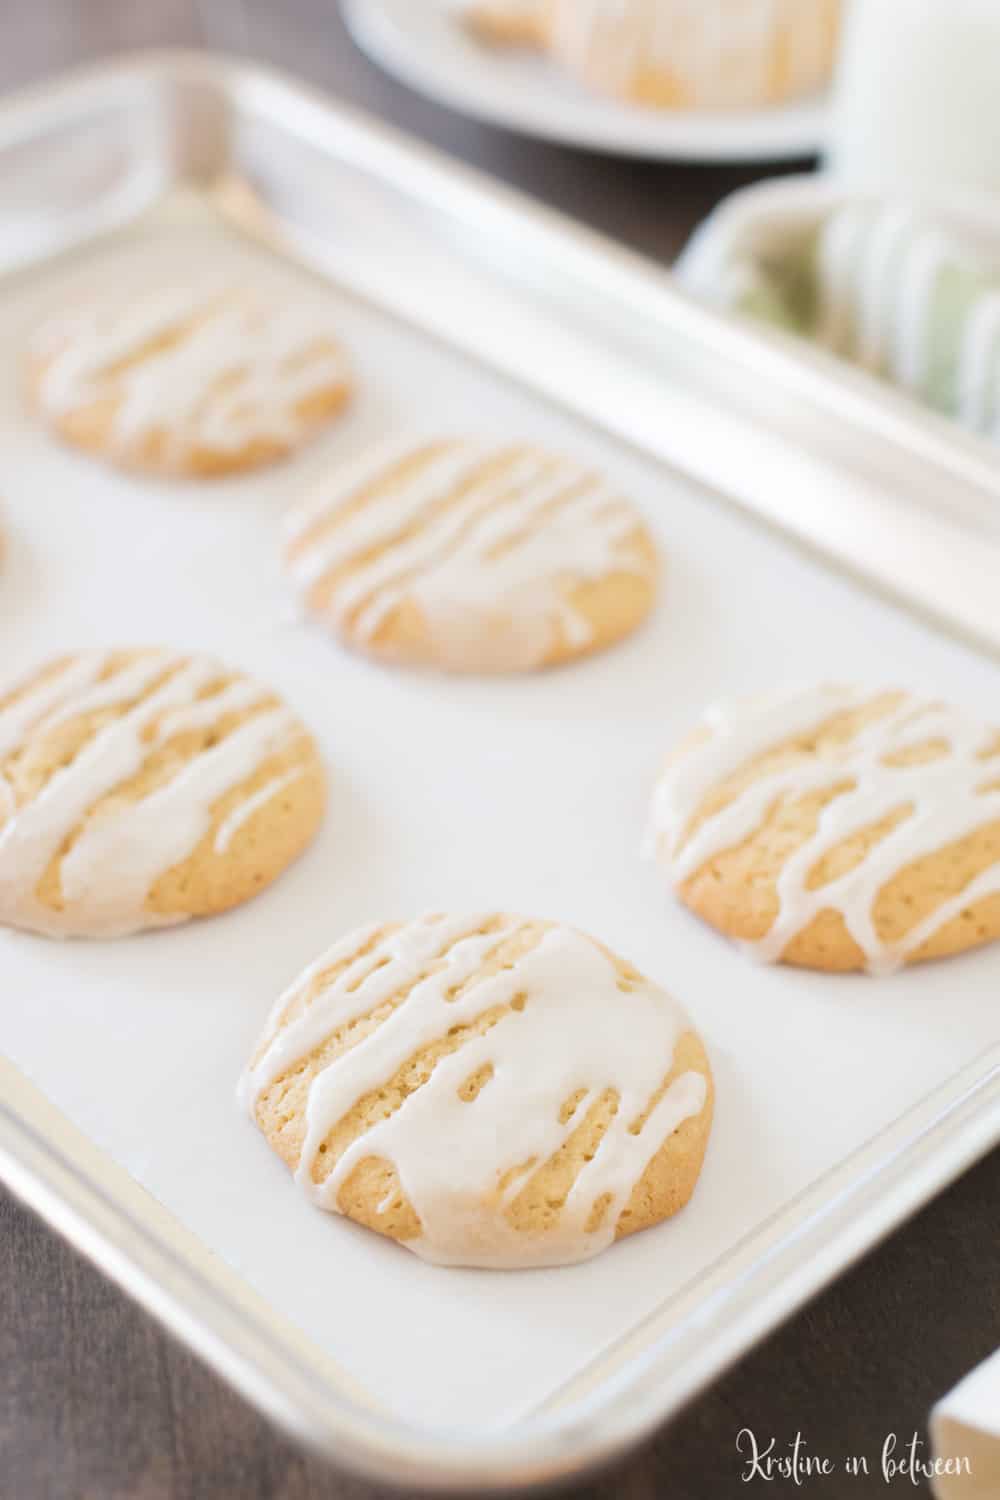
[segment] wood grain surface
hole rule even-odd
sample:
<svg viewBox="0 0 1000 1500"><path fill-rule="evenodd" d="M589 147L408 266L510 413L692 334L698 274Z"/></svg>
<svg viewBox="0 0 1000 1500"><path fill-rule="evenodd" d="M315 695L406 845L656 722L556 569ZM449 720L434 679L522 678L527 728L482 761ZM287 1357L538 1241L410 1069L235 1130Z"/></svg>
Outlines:
<svg viewBox="0 0 1000 1500"><path fill-rule="evenodd" d="M812 1500L857 1500L927 1492L902 1477L887 1487L878 1460L886 1434L924 1437L931 1402L1000 1342L1000 1152L994 1154L715 1386L641 1453L577 1494L594 1500L732 1500L739 1496L804 1494ZM376 1500L380 1492L304 1457L77 1256L0 1191L0 1500L344 1500ZM69 0L5 1L0 56L0 89L9 90L76 63L140 46L209 44L269 61L372 111L660 259L670 259L707 208L754 172L627 163L534 143L462 120L397 86L356 55L331 0ZM828 1479L744 1483L736 1436L744 1426L784 1446L801 1430L808 1452L831 1457L838 1471ZM852 1453L869 1457L869 1478L845 1478L841 1464Z"/></svg>

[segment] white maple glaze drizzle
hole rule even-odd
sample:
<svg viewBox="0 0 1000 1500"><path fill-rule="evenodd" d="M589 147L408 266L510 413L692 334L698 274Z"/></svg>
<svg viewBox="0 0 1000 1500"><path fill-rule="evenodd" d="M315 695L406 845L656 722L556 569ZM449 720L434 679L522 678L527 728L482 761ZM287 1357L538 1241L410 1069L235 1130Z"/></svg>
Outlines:
<svg viewBox="0 0 1000 1500"><path fill-rule="evenodd" d="M304 775L303 768L296 768L274 778L234 808L219 825L214 842L215 853L225 853L237 833L259 809Z"/></svg>
<svg viewBox="0 0 1000 1500"><path fill-rule="evenodd" d="M214 805L299 733L296 720L284 706L264 708L212 746L197 753L172 779L139 799L106 804L99 816L89 817L94 805L139 772L147 759L176 735L220 722L225 714L256 707L268 697L267 690L241 678L205 700L197 697L224 673L213 660L176 656L164 651L147 653L105 678L112 659L108 652L84 652L0 710L0 750L9 755L27 740L79 715L126 704L126 711L100 728L69 764L56 771L38 795L17 808L8 787L7 819L0 827L0 921L53 936L75 935L116 936L183 919L147 911L145 899L158 878L189 856L210 828ZM50 862L60 853L61 910L55 910L37 897L37 887ZM68 849L65 842L79 829Z"/></svg>
<svg viewBox="0 0 1000 1500"><path fill-rule="evenodd" d="M689 86L694 101L713 96L713 87L721 75L738 84L734 97L749 103L765 98L773 67L773 47L780 34L788 48L788 69L793 77L821 72L828 50L826 30L820 19L802 15L803 0L552 0L550 29L553 52L567 65L599 77L605 85L621 93L645 69L663 69Z"/></svg>
<svg viewBox="0 0 1000 1500"><path fill-rule="evenodd" d="M39 385L40 405L55 417L110 397L120 401L111 430L114 452L126 457L154 432L164 433L170 462L180 463L194 447L222 453L238 451L256 438L291 446L304 434L308 424L296 408L310 397L346 380L346 362L314 306L296 303L271 310L251 295L198 284L165 288L115 303L112 299L44 325L34 340L32 354L48 363ZM146 345L183 335L159 350L146 350ZM115 369L119 362L132 360L131 368Z"/></svg>
<svg viewBox="0 0 1000 1500"><path fill-rule="evenodd" d="M817 338L830 348L912 391L923 391L933 370L932 314L937 283L947 266L963 263L963 250L953 239L909 209L892 207L882 209L857 201L834 213L821 229L817 264L820 301ZM967 427L986 432L993 418L1000 382L1000 295L984 294L969 314L958 353L956 415Z"/></svg>
<svg viewBox="0 0 1000 1500"><path fill-rule="evenodd" d="M371 1033L316 1075L308 1094L305 1138L295 1178L317 1206L336 1212L339 1189L361 1159L377 1156L391 1163L421 1225L421 1236L407 1247L438 1263L499 1267L562 1264L591 1257L610 1244L620 1214L651 1159L677 1127L704 1107L708 1089L703 1075L689 1070L673 1081L636 1134L628 1128L642 1117L670 1070L677 1041L689 1025L683 1012L664 992L645 982L623 994L612 962L593 941L566 927L549 928L532 950L449 1000L449 991L473 978L493 950L527 924L507 917L497 931L477 932L487 919L425 917L383 937L365 953L379 929L367 928L339 942L299 979L273 1009L256 1063L241 1079L240 1100L252 1115L261 1093L335 1031L413 985L407 998ZM535 1234L514 1229L503 1211L526 1183L529 1171L521 1171L498 1193L500 1180L532 1159L540 1165L556 1152L607 1089L618 1091L621 1103L593 1159L580 1172L554 1228ZM494 1007L523 995L523 1010L511 1009L489 1030L438 1061L428 1081L408 1095L396 1112L370 1128L349 1146L321 1185L312 1176L325 1137L359 1099L386 1083L416 1052ZM297 1019L282 1027L286 1010L326 969L351 958L345 969L321 990ZM459 1097L460 1085L488 1064L493 1074L470 1103ZM606 1194L609 1205L598 1229L585 1228L594 1206ZM585 1094L568 1122L558 1118L564 1102L579 1089ZM445 953L447 958L437 974L425 971Z"/></svg>
<svg viewBox="0 0 1000 1500"><path fill-rule="evenodd" d="M498 614L508 623L495 648L510 666L532 666L544 659L559 631L570 644L583 647L592 637L591 623L570 605L561 581L587 581L618 570L647 576L649 567L626 545L640 523L634 510L590 473L567 461L527 452L512 455L501 471L477 476L507 451L468 441L434 446L408 439L389 442L330 478L290 514L286 527L291 578L303 596L338 570L344 570L321 609L334 625L369 640L403 599L416 603L436 644L436 656L455 665L479 664L490 647L490 632ZM424 448L423 463L406 477L393 477L396 468ZM359 505L358 498L370 487L375 491Z"/></svg>
<svg viewBox="0 0 1000 1500"><path fill-rule="evenodd" d="M837 911L873 973L892 972L971 902L1000 892L1000 861L890 947L876 932L872 912L879 893L892 878L921 858L935 853L1000 818L1000 790L982 790L1000 777L1000 761L980 758L998 732L946 705L922 702L905 694L898 708L864 728L840 754L826 758L809 756L759 777L687 837L690 822L712 789L770 749L819 727L833 716L861 708L876 696L861 689L825 687L779 694L712 709L705 720L708 738L665 770L654 795L648 849L666 868L674 885L681 886L717 855L742 843L762 825L771 807L851 780L856 784L825 805L815 832L786 862L777 881L779 911L772 927L760 942L744 945L765 963L779 961L789 944L823 910ZM808 889L808 875L823 857L853 835L910 805L913 812L874 846L859 866L816 889ZM944 741L951 747L946 757L908 766L885 765L886 758L932 741Z"/></svg>

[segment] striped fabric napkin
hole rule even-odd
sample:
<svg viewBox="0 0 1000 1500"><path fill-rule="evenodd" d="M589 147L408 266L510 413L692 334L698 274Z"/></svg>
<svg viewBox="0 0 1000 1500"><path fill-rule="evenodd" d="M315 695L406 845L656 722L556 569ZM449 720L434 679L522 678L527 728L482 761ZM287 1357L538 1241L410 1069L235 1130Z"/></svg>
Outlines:
<svg viewBox="0 0 1000 1500"><path fill-rule="evenodd" d="M1000 443L1000 199L966 208L967 232L959 230L961 215L901 201L860 199L821 177L761 185L732 194L697 231L677 266L682 280L701 298L802 336L905 391L925 405Z"/></svg>

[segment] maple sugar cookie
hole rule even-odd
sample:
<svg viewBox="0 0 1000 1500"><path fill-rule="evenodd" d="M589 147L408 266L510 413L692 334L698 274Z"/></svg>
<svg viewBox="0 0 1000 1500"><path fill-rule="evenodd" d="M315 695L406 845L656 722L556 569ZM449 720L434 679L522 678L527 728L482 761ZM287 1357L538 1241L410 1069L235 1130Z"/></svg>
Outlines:
<svg viewBox="0 0 1000 1500"><path fill-rule="evenodd" d="M681 1209L695 1190L709 1133L714 1101L706 1051L682 1010L668 995L589 937L561 925L497 914L477 917L430 916L405 924L371 925L336 942L278 1001L241 1085L241 1100L306 1195L318 1207L345 1215L437 1263L503 1268L563 1264L592 1257L620 1237L659 1223Z"/></svg>
<svg viewBox="0 0 1000 1500"><path fill-rule="evenodd" d="M532 45L546 50L554 61L593 90L648 107L677 110L761 108L814 92L828 83L836 55L843 0L475 0L464 13L466 25L480 38L495 45Z"/></svg>
<svg viewBox="0 0 1000 1500"><path fill-rule="evenodd" d="M383 444L330 474L289 515L286 527L286 567L307 613L347 643L387 661L473 672L517 671L552 665L608 646L638 627L653 605L657 575L656 546L639 514L596 474L572 462L521 444L493 445L455 439Z"/></svg>
<svg viewBox="0 0 1000 1500"><path fill-rule="evenodd" d="M129 651L88 651L52 660L0 696L0 923L53 936L113 937L223 911L262 891L304 849L321 821L325 795L324 775L314 741L292 713L271 690L206 658L146 649Z"/></svg>
<svg viewBox="0 0 1000 1500"><path fill-rule="evenodd" d="M773 694L712 710L703 725L667 763L654 798L650 844L682 900L711 925L744 943L758 958L822 970L887 972L907 963L955 954L1000 937L1000 730L943 704L901 692L831 686Z"/></svg>
<svg viewBox="0 0 1000 1500"><path fill-rule="evenodd" d="M648 106L671 109L739 109L774 105L819 89L830 77L836 53L841 0L547 0L549 45L554 58L596 90Z"/></svg>
<svg viewBox="0 0 1000 1500"><path fill-rule="evenodd" d="M350 388L347 362L335 336L313 304L259 296L245 290L175 284L125 296L108 290L44 323L35 334L28 351L27 376L31 398L46 421L64 440L124 467L171 475L211 476L251 469L289 454L325 425L346 401Z"/></svg>

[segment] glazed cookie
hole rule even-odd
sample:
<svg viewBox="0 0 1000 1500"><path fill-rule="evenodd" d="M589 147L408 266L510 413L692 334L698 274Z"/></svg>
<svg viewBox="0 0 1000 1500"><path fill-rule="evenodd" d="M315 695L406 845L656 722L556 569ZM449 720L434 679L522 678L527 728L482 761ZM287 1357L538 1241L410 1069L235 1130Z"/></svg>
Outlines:
<svg viewBox="0 0 1000 1500"><path fill-rule="evenodd" d="M571 462L520 445L492 446L459 440L407 441L380 447L326 479L288 518L286 561L307 613L322 621L344 641L388 661L463 671L504 672L547 666L606 647L636 628L653 606L658 565L653 540L638 514L597 476Z"/></svg>
<svg viewBox="0 0 1000 1500"><path fill-rule="evenodd" d="M550 0L550 46L555 57L593 87L652 107L726 109L772 105L818 89L828 80L835 55L840 0Z"/></svg>
<svg viewBox="0 0 1000 1500"><path fill-rule="evenodd" d="M121 465L162 474L194 476L222 475L260 466L282 457L311 437L346 401L350 387L346 358L313 304L270 302L249 292L201 286L170 286L123 299L107 293L40 327L30 347L27 370L29 389L40 412L61 438Z"/></svg>
<svg viewBox="0 0 1000 1500"><path fill-rule="evenodd" d="M819 89L829 79L836 50L842 0L484 0L467 11L468 23L476 33L495 43L532 43L548 50L557 62L594 89L652 107L671 109L729 109L772 105Z"/></svg>
<svg viewBox="0 0 1000 1500"><path fill-rule="evenodd" d="M472 3L462 14L468 29L480 40L492 45L539 47L547 44L546 8L543 0L482 0L482 3Z"/></svg>
<svg viewBox="0 0 1000 1500"><path fill-rule="evenodd" d="M900 691L881 692L831 686L764 697L711 711L704 725L666 765L654 799L650 844L684 902L712 925L746 944L759 958L828 971L890 972L903 964L954 954L1000 937L1000 730Z"/></svg>
<svg viewBox="0 0 1000 1500"><path fill-rule="evenodd" d="M304 849L320 822L324 804L324 777L316 746L301 724L270 690L207 659L149 649L71 654L46 664L0 698L0 923L53 936L113 937L223 911L259 893Z"/></svg>
<svg viewBox="0 0 1000 1500"><path fill-rule="evenodd" d="M713 1089L705 1049L675 1001L593 940L567 927L510 916L429 917L403 925L376 925L354 932L330 949L279 1000L240 1088L241 1100L312 1202L393 1238L423 1257L443 1264L503 1267L555 1265L589 1259L618 1238L663 1221L686 1204L698 1178L711 1124Z"/></svg>

